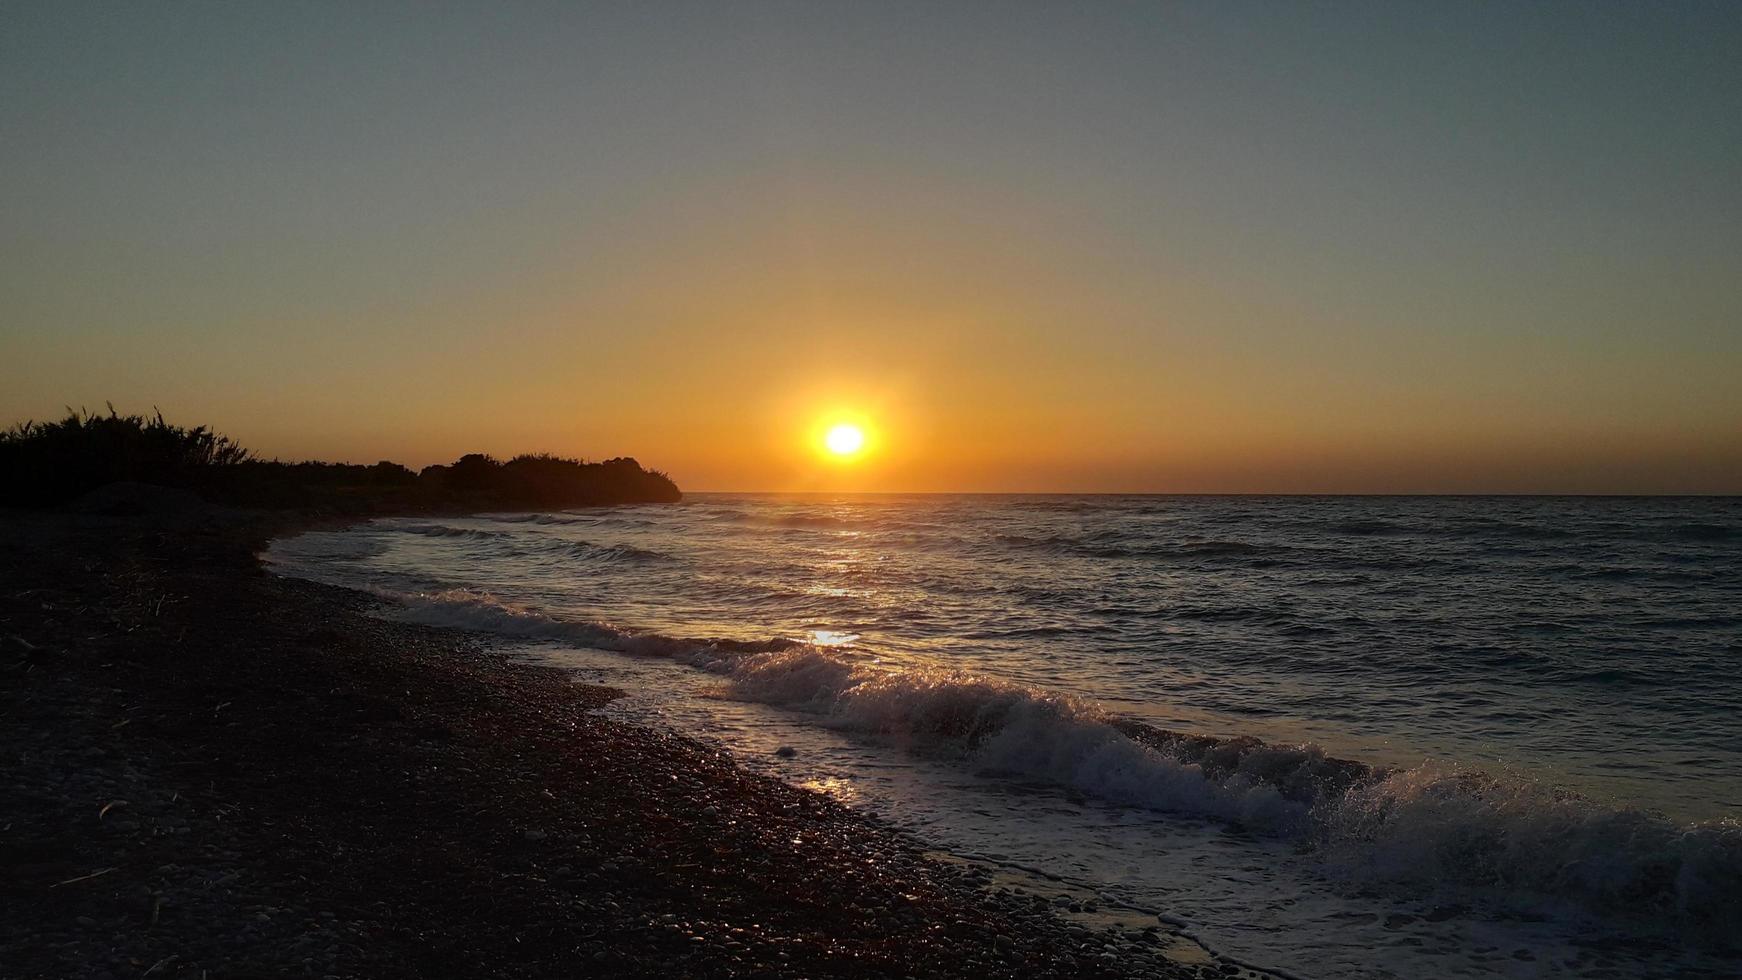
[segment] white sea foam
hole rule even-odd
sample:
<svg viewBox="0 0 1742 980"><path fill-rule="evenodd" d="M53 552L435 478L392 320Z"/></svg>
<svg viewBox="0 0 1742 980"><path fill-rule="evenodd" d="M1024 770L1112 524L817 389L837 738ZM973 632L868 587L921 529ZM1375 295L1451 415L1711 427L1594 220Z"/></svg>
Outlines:
<svg viewBox="0 0 1742 980"><path fill-rule="evenodd" d="M1316 832L1329 859L1364 878L1428 888L1449 882L1572 899L1593 910L1673 920L1710 939L1733 943L1733 931L1742 925L1742 826L1732 821L1680 823L1641 810L1615 808L1525 780L1426 765L1389 773L1375 781L1357 784L1319 808Z"/></svg>
<svg viewBox="0 0 1742 980"><path fill-rule="evenodd" d="M983 770L1045 781L1116 804L1236 821L1248 829L1313 845L1333 872L1410 889L1457 887L1575 901L1588 909L1672 922L1708 939L1726 943L1742 923L1742 826L1729 822L1683 824L1640 810L1618 809L1522 780L1426 765L1389 772L1328 760L1316 745L1273 745L1251 740L1195 740L1191 751L1130 736L1117 719L1090 702L1053 692L932 666L880 662L846 650L776 639L755 643L685 639L625 630L605 623L567 621L475 591L426 594L381 593L398 601L398 616L417 622L677 660L723 677L727 696L806 712L819 722L933 754L950 753ZM1367 774L1339 781L1323 778L1328 765Z"/></svg>

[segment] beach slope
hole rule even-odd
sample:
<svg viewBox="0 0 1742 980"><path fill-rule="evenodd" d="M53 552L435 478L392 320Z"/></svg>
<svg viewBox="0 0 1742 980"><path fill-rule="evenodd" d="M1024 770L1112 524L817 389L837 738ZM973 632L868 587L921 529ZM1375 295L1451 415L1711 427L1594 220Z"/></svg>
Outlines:
<svg viewBox="0 0 1742 980"><path fill-rule="evenodd" d="M0 512L0 784L0 960L8 977L270 975L359 976L1225 976L1232 966L1164 959L1165 932L1091 932L1034 897L988 888L983 870L928 858L913 841L818 795L746 773L716 748L596 715L613 691L571 683L558 672L515 662L466 635L371 618L368 596L264 574L253 551L294 518L207 514L154 519Z"/></svg>

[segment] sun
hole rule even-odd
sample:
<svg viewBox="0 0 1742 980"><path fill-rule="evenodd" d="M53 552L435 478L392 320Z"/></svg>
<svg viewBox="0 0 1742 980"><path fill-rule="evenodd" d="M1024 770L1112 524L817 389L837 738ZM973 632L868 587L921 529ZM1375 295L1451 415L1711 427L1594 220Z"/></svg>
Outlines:
<svg viewBox="0 0 1742 980"><path fill-rule="evenodd" d="M840 423L829 428L824 437L824 444L829 452L839 457L849 457L855 455L865 446L865 433L859 426L847 423Z"/></svg>
<svg viewBox="0 0 1742 980"><path fill-rule="evenodd" d="M832 467L851 470L867 460L882 454L885 447L884 429L870 414L855 408L836 407L811 416L804 438L804 446L817 460Z"/></svg>

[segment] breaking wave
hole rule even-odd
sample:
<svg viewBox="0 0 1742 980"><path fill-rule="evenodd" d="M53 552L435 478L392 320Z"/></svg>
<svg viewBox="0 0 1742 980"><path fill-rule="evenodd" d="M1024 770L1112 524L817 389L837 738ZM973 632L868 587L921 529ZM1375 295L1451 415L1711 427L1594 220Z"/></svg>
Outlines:
<svg viewBox="0 0 1742 980"><path fill-rule="evenodd" d="M627 630L604 623L566 621L477 592L459 591L412 595L376 590L399 604L393 615L416 622L677 660L721 677L725 696L807 713L819 723L929 754L948 753L981 770L1048 782L1110 803L1232 821L1252 831L1292 840L1318 854L1330 873L1410 891L1442 891L1449 885L1507 899L1535 897L1574 902L1588 911L1678 927L1703 944L1729 949L1742 924L1742 825L1732 821L1680 823L1649 811L1613 807L1531 781L1436 764L1390 770L1327 756L1319 746L1274 744L1251 738L1218 738L1165 731L1119 717L1069 695L928 665L885 663L849 648L819 647L788 638L742 641L679 638Z"/></svg>

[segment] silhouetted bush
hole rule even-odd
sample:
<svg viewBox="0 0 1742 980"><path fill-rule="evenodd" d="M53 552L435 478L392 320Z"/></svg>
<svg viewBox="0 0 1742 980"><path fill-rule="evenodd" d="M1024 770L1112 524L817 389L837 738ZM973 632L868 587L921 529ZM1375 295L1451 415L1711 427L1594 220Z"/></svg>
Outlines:
<svg viewBox="0 0 1742 980"><path fill-rule="evenodd" d="M581 487L604 503L644 501L677 501L681 495L674 483L662 472L645 470L633 458L615 458L599 463L586 463L573 459L538 454L517 456L500 467L496 491L530 505L547 506L558 505Z"/></svg>
<svg viewBox="0 0 1742 980"><path fill-rule="evenodd" d="M240 465L252 458L248 451L203 426L188 429L168 424L158 412L152 417L118 415L111 404L107 416L69 410L63 421L47 423L25 421L0 434L0 502L16 506L40 506L65 501L103 485L124 481L186 487L197 484L203 476L215 470Z"/></svg>
<svg viewBox="0 0 1742 980"><path fill-rule="evenodd" d="M467 454L450 465L426 467L420 474L388 460L371 465L259 460L241 446L203 426L190 429L169 425L158 412L152 417L118 415L111 406L107 416L71 411L65 419L52 423L24 422L0 433L0 505L38 507L64 504L105 485L121 481L190 489L213 501L256 507L283 507L362 512L445 509L513 509L521 507L557 507L636 502L674 502L682 494L665 473L643 470L634 459L621 458L594 464L545 454L517 456L504 464L485 454Z"/></svg>
<svg viewBox="0 0 1742 980"><path fill-rule="evenodd" d="M445 484L448 489L462 493L476 493L494 489L500 482L500 464L490 455L473 453L463 456L446 469Z"/></svg>
<svg viewBox="0 0 1742 980"><path fill-rule="evenodd" d="M616 458L598 464L546 454L516 456L504 464L485 454L468 454L451 464L426 467L417 477L420 485L461 498L478 498L505 506L541 507L634 502L675 502L682 494L666 474L643 469L633 458Z"/></svg>

